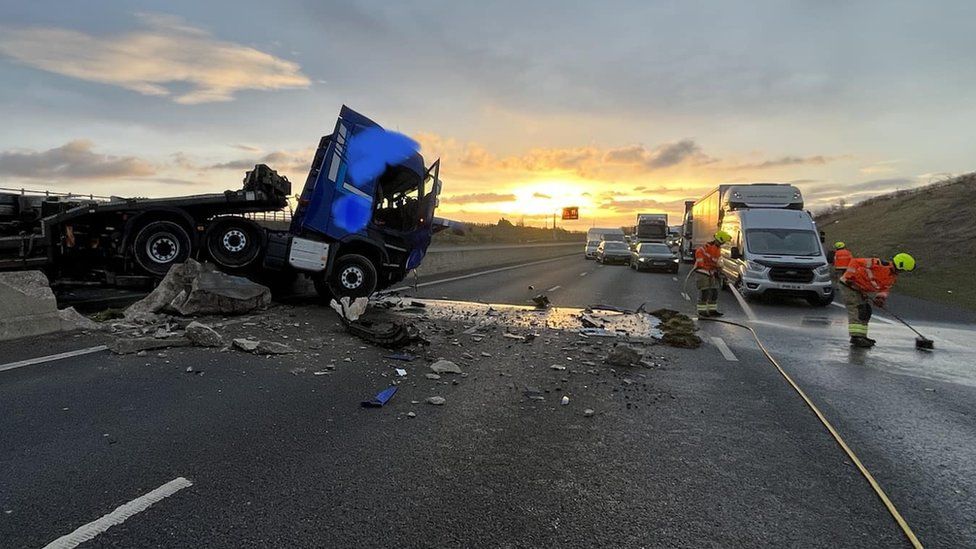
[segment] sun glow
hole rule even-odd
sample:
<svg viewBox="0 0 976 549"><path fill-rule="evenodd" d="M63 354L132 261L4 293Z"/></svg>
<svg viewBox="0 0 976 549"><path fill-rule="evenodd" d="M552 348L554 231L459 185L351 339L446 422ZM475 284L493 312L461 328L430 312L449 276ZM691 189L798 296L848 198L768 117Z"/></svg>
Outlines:
<svg viewBox="0 0 976 549"><path fill-rule="evenodd" d="M576 206L583 210L592 208L594 204L591 193L587 191L587 186L581 182L561 181L541 181L531 183L513 190L517 199L512 206L513 213L522 215L533 216L549 215L560 212L563 207Z"/></svg>

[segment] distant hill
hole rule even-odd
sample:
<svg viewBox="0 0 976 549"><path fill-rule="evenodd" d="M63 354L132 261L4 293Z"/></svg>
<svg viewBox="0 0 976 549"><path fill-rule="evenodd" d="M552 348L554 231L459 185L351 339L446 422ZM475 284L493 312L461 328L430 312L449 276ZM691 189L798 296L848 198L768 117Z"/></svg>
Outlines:
<svg viewBox="0 0 976 549"><path fill-rule="evenodd" d="M585 239L585 233L568 231L557 228L555 232L551 229L515 225L504 219L495 224L465 223L465 229L461 235L450 230L443 231L434 235L433 244L453 244L457 245L501 243L540 243L558 241L572 242L577 241L582 243Z"/></svg>
<svg viewBox="0 0 976 549"><path fill-rule="evenodd" d="M976 172L920 188L900 191L872 198L846 208L835 207L815 215L819 228L826 232L828 246L839 240L845 242L855 255L886 258L900 251L908 252L916 258L918 266L913 273L900 277L895 292L976 310L976 191Z"/></svg>

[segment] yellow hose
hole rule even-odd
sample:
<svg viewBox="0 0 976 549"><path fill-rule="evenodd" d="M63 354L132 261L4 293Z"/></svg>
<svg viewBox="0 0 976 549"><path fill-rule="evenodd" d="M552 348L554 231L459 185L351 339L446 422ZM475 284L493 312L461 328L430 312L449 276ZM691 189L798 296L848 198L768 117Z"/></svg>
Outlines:
<svg viewBox="0 0 976 549"><path fill-rule="evenodd" d="M824 415L800 387L786 372L770 353L759 338L755 330L750 326L731 321L712 318L702 318L706 320L727 324L747 329L752 335L764 355L773 365L813 412L865 478L899 526L913 547L921 549L923 546L911 528L882 488L872 475Z"/></svg>

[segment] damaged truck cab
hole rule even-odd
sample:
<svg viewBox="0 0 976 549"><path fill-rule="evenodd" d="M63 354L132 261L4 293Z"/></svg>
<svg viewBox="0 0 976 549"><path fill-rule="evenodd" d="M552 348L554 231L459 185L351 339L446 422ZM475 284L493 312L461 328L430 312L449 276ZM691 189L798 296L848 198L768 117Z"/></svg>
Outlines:
<svg viewBox="0 0 976 549"><path fill-rule="evenodd" d="M287 233L270 233L264 264L269 269L294 269L311 277L318 292L324 296L365 296L403 280L409 271L419 266L435 233L451 224L433 217L441 189L439 178L439 159L426 168L414 142L405 136L384 130L373 121L343 106L333 132L321 139Z"/></svg>

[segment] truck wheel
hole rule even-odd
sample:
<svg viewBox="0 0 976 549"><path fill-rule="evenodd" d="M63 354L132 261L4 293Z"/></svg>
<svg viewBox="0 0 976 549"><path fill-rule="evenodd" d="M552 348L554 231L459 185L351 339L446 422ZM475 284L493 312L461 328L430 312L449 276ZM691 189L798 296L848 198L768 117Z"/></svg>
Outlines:
<svg viewBox="0 0 976 549"><path fill-rule="evenodd" d="M133 251L136 261L141 268L153 275L164 276L172 265L182 263L190 256L191 244L188 234L180 225L171 221L156 221L146 225L138 232L133 244Z"/></svg>
<svg viewBox="0 0 976 549"><path fill-rule="evenodd" d="M208 229L206 239L207 250L210 256L218 265L228 268L242 268L252 263L258 256L261 250L261 230L255 223L243 218L229 217L224 219L219 219Z"/></svg>
<svg viewBox="0 0 976 549"><path fill-rule="evenodd" d="M370 260L363 256L356 254L350 254L339 257L332 269L329 279L329 288L334 296L338 298L348 296L352 298L361 297L367 297L375 291L378 279L376 269Z"/></svg>

